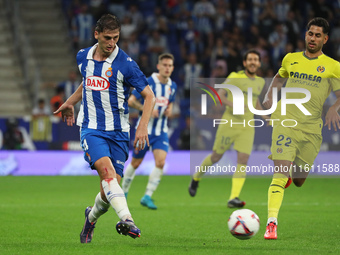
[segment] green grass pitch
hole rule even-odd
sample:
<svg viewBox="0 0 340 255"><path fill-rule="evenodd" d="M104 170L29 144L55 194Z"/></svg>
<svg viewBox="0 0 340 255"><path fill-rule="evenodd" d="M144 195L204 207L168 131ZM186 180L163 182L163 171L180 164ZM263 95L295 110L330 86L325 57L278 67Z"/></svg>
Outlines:
<svg viewBox="0 0 340 255"><path fill-rule="evenodd" d="M159 210L153 211L141 206L138 202L144 193L148 176L136 176L129 193L128 203L135 221L142 232L141 238L135 240L129 237L118 235L114 227L118 218L112 209L100 218L96 226L92 243L88 244L80 244L79 235L83 225L85 206L92 205L99 188L99 179L95 176L83 176L65 177L61 176L35 177L17 177L9 176L0 178L0 217L1 221L0 242L0 255L31 254L73 254L183 254L333 254L340 254L340 223L339 178L309 178L301 189L292 185L287 189L279 217L278 240L264 240L263 236L265 229L267 209L267 190L271 181L271 177L247 178L241 197L247 202L246 207L256 212L262 221L259 233L251 239L242 241L232 237L227 228L227 220L233 210L225 207L229 196L231 180L227 178L204 178L201 182L195 199L188 195L189 176L164 176L158 189L153 197Z"/></svg>

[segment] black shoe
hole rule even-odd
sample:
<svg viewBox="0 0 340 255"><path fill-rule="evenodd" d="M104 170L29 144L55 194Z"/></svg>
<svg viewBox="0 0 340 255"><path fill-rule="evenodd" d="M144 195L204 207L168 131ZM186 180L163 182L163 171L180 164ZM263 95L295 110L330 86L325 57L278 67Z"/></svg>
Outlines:
<svg viewBox="0 0 340 255"><path fill-rule="evenodd" d="M227 206L230 208L240 208L244 207L246 203L243 201L241 201L237 196L236 198L229 200Z"/></svg>
<svg viewBox="0 0 340 255"><path fill-rule="evenodd" d="M193 198L196 194L197 190L199 181L195 181L193 178L192 180L189 187L189 193Z"/></svg>

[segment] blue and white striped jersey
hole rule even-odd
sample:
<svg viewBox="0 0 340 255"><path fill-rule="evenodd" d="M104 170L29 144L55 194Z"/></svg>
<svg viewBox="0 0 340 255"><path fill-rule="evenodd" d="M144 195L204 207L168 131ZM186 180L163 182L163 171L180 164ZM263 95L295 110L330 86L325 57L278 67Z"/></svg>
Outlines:
<svg viewBox="0 0 340 255"><path fill-rule="evenodd" d="M164 114L165 111L169 104L175 101L175 98L177 86L175 82L173 82L169 77L167 84L162 84L157 77L157 73L153 73L147 80L156 97L156 103L154 109L158 109L159 113L159 118L150 118L148 125L148 135L154 135L158 136L163 133L167 133L168 129L167 123L168 119ZM133 90L132 93L138 100L142 99L142 104L144 100L136 90ZM136 127L137 127L140 121L142 112L140 112L138 121Z"/></svg>
<svg viewBox="0 0 340 255"><path fill-rule="evenodd" d="M93 59L93 54L98 44L93 46L79 51L77 55L77 63L82 76L83 86L81 107L77 119L77 125L86 128L109 131L115 130L116 131L129 132L130 127L128 119L129 115L127 99L128 99L131 85L139 92L143 91L148 84L146 78L137 65L127 54L116 45L115 49L109 57L104 61L97 61Z"/></svg>

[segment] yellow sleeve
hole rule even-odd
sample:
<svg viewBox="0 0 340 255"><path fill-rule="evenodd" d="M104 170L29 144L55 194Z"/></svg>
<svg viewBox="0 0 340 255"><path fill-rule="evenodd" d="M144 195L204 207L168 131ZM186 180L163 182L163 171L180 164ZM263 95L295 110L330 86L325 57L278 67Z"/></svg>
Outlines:
<svg viewBox="0 0 340 255"><path fill-rule="evenodd" d="M336 78L331 78L332 80L331 85L332 83L332 89L333 91L337 91L340 90L340 63L338 62L337 61L334 69L333 76L334 77Z"/></svg>
<svg viewBox="0 0 340 255"><path fill-rule="evenodd" d="M235 72L230 73L229 75L223 83L223 84L227 84L230 78L231 79L236 78L237 77L237 73Z"/></svg>
<svg viewBox="0 0 340 255"><path fill-rule="evenodd" d="M289 73L287 71L287 64L289 56L292 53L288 53L283 59L282 62L281 67L278 72L279 74L282 78L287 78L289 77Z"/></svg>

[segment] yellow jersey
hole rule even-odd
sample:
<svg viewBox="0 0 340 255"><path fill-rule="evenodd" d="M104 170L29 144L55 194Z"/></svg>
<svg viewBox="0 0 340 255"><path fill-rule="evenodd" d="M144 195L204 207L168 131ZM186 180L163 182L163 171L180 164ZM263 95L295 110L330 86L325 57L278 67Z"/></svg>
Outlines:
<svg viewBox="0 0 340 255"><path fill-rule="evenodd" d="M331 90L335 91L340 90L340 63L337 61L323 54L315 58L308 58L304 52L298 52L294 53L289 53L283 58L282 65L278 72L281 77L288 78L286 85L287 88L303 88L309 90L311 94L310 100L302 105L312 114L310 115L306 115L295 105L291 104L287 104L286 111L286 115L281 115L281 99L278 103L277 108L270 118L273 119L293 119L298 123L294 128L308 133L321 134L323 123L321 117L324 102L330 94ZM305 98L305 95L301 93L293 93L290 92L286 94L286 99Z"/></svg>
<svg viewBox="0 0 340 255"><path fill-rule="evenodd" d="M244 96L245 110L244 115L233 115L233 108L226 105L226 110L222 118L225 119L229 119L235 122L242 122L245 120L246 123L245 126L248 127L248 121L254 118L254 114L249 110L247 105L248 99L248 88L251 87L252 89L252 99L253 107L256 108L256 103L259 96L265 84L265 80L259 76L255 76L255 78L251 78L247 76L244 70L237 72L232 72L227 78L223 84L228 84L233 85L237 87L242 90ZM229 101L233 102L233 96L231 92L227 89L225 90L228 91L227 98ZM235 127L244 127L241 125L235 125Z"/></svg>

